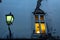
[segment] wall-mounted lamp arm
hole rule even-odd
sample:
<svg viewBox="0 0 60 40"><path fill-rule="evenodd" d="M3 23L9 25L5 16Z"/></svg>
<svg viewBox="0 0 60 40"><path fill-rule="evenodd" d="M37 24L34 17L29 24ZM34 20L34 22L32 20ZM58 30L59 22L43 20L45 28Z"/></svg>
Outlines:
<svg viewBox="0 0 60 40"><path fill-rule="evenodd" d="M38 0L37 2L36 9L40 9L39 8L41 5L42 0Z"/></svg>

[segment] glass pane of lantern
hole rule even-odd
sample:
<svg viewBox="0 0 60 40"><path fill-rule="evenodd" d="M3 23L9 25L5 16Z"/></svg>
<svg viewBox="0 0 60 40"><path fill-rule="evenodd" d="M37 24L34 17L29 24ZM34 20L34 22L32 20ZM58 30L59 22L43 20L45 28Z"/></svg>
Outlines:
<svg viewBox="0 0 60 40"><path fill-rule="evenodd" d="M11 21L12 23L14 19L12 15Z"/></svg>
<svg viewBox="0 0 60 40"><path fill-rule="evenodd" d="M38 15L35 15L35 20L38 20Z"/></svg>
<svg viewBox="0 0 60 40"><path fill-rule="evenodd" d="M40 23L42 33L45 33L46 31L46 27L45 23Z"/></svg>
<svg viewBox="0 0 60 40"><path fill-rule="evenodd" d="M13 16L7 16L7 21L11 21L11 17Z"/></svg>
<svg viewBox="0 0 60 40"><path fill-rule="evenodd" d="M40 16L40 20L44 20L44 16Z"/></svg>
<svg viewBox="0 0 60 40"><path fill-rule="evenodd" d="M35 33L40 33L40 30L39 23L35 23Z"/></svg>

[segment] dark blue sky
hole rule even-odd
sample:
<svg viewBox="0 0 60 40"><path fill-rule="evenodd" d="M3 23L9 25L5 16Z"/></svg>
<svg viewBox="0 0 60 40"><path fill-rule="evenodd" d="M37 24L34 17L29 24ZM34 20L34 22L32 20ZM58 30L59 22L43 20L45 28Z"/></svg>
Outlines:
<svg viewBox="0 0 60 40"><path fill-rule="evenodd" d="M15 19L13 25L11 25L11 29L13 34L13 37L16 38L16 37L19 38L30 38L32 33L32 28L34 27L33 23L34 25L34 17L32 13L34 10L35 9L37 0L2 0L2 3L0 3L0 18L1 16L0 21L0 38L5 38L8 33L8 28L6 24L6 22L5 15L9 13L10 12L12 12L13 16L14 14ZM46 0L48 1L43 0L42 2L41 9L45 11L44 12L48 13L47 14L46 17L46 21L48 24L49 28L53 27L53 29L56 29L56 34L54 35L59 35L60 34L59 29L60 31L60 0ZM52 32L53 32L53 31L52 30Z"/></svg>

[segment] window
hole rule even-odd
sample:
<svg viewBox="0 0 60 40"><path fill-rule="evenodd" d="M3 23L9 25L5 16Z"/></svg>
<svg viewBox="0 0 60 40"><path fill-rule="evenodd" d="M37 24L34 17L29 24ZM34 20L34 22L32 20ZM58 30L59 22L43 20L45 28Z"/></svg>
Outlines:
<svg viewBox="0 0 60 40"><path fill-rule="evenodd" d="M40 20L44 20L44 16L42 16L44 15L40 16Z"/></svg>
<svg viewBox="0 0 60 40"><path fill-rule="evenodd" d="M35 23L35 33L40 33L40 28L39 23Z"/></svg>
<svg viewBox="0 0 60 40"><path fill-rule="evenodd" d="M38 20L39 19L37 14L36 16L35 14L35 20Z"/></svg>
<svg viewBox="0 0 60 40"><path fill-rule="evenodd" d="M46 33L46 27L45 23L40 23L41 29L41 33Z"/></svg>

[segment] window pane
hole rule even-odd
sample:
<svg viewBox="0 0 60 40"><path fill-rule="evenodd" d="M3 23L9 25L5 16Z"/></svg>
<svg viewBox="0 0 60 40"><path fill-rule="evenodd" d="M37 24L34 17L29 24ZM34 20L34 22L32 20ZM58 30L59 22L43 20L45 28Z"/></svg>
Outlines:
<svg viewBox="0 0 60 40"><path fill-rule="evenodd" d="M35 15L35 20L38 20L38 15Z"/></svg>
<svg viewBox="0 0 60 40"><path fill-rule="evenodd" d="M44 16L40 16L40 20L44 20Z"/></svg>
<svg viewBox="0 0 60 40"><path fill-rule="evenodd" d="M40 30L39 23L35 23L35 33L40 33Z"/></svg>
<svg viewBox="0 0 60 40"><path fill-rule="evenodd" d="M42 33L46 33L46 27L45 23L40 23Z"/></svg>

